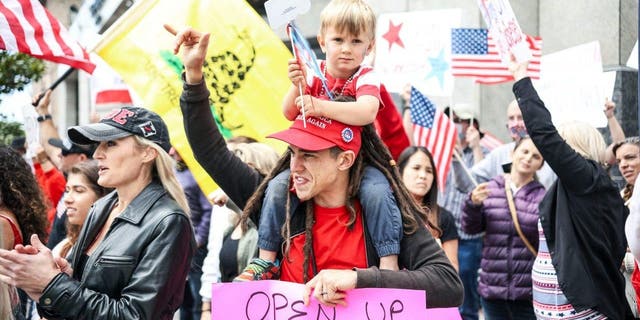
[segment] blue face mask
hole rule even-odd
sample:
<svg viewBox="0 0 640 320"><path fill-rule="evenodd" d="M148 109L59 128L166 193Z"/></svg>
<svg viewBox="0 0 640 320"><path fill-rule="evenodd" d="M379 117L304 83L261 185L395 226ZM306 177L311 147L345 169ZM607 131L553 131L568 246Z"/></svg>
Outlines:
<svg viewBox="0 0 640 320"><path fill-rule="evenodd" d="M510 128L510 133L513 139L514 138L515 140L519 140L528 135L526 128L522 127L516 127L518 126Z"/></svg>

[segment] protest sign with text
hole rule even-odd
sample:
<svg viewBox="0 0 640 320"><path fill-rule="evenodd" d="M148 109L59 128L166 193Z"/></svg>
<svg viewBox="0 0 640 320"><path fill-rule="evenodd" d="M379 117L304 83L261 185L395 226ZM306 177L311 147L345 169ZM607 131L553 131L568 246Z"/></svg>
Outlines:
<svg viewBox="0 0 640 320"><path fill-rule="evenodd" d="M599 42L596 41L542 56L541 81L535 84L539 94L552 115L553 122L557 125L570 121L581 121L586 122L596 127L604 127L608 124L603 111L606 96L611 98L611 88L609 84L606 95L603 86L603 73L600 48Z"/></svg>
<svg viewBox="0 0 640 320"><path fill-rule="evenodd" d="M240 283L218 283L213 285L212 298L212 319L244 319L248 320L257 319L329 319L333 320L346 319L393 319L397 320L408 319L461 319L456 308L432 309L426 309L425 292L420 290L369 288L365 289L355 289L348 291L346 299L347 306L328 307L318 303L313 297L309 305L305 306L302 299L304 285L295 283L280 281L266 280Z"/></svg>
<svg viewBox="0 0 640 320"><path fill-rule="evenodd" d="M511 6L508 0L477 0L484 19L488 27L490 35L495 41L503 62L506 66L510 60L510 56L512 52L518 62L531 60L532 56L525 34L522 32Z"/></svg>

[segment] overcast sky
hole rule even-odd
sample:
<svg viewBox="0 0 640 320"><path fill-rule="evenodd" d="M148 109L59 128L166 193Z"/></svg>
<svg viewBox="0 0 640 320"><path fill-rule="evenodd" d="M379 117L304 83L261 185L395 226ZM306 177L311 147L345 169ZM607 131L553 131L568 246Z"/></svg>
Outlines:
<svg viewBox="0 0 640 320"><path fill-rule="evenodd" d="M2 100L0 104L0 113L8 116L11 120L19 122L23 122L23 109L26 106L30 106L31 98L30 92L32 91L30 86L21 91L17 91L11 94L6 94L0 95L0 99Z"/></svg>

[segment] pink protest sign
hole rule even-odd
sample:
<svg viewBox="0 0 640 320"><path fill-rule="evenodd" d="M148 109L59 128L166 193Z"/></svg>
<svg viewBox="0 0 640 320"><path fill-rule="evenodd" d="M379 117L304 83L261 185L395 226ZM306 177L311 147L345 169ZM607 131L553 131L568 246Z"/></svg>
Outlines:
<svg viewBox="0 0 640 320"><path fill-rule="evenodd" d="M263 319L267 320L290 319L393 319L397 320L410 319L460 319L457 308L435 309L425 309L425 292L418 290L369 288L349 290L346 298L347 306L328 307L320 304L313 297L308 307L303 304L302 297L305 287L301 284L279 281L254 281L242 283L228 283L214 284L212 294L212 319Z"/></svg>

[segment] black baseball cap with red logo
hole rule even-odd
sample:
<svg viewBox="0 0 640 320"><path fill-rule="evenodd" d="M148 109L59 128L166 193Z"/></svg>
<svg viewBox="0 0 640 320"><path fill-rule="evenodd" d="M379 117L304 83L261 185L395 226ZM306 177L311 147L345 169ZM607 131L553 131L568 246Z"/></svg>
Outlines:
<svg viewBox="0 0 640 320"><path fill-rule="evenodd" d="M154 112L144 108L136 107L123 107L112 111L98 122L86 125L69 127L68 132L69 139L74 143L85 145L92 144L97 142L115 140L132 135L136 135L147 139L156 143L163 149L168 152L171 148L168 130L166 125L159 115Z"/></svg>

